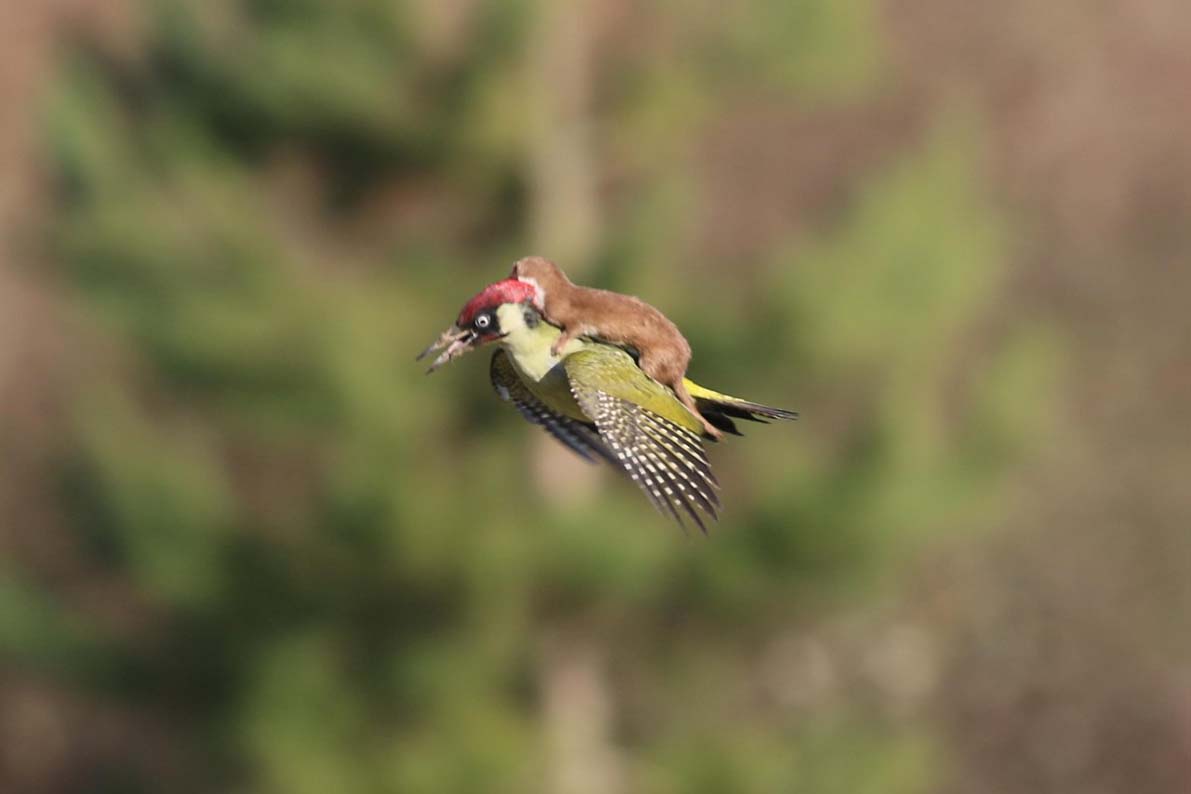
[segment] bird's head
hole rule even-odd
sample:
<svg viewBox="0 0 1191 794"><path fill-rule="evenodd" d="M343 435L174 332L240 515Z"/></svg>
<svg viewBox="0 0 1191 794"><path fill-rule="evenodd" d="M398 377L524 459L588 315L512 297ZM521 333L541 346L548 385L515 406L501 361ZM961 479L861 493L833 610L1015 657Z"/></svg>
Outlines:
<svg viewBox="0 0 1191 794"><path fill-rule="evenodd" d="M432 372L442 365L488 343L497 341L507 335L507 331L502 330L501 308L507 305L533 304L535 290L533 286L513 277L489 285L467 302L459 314L454 324L416 358L420 360L439 350L444 350L434 361L427 372Z"/></svg>

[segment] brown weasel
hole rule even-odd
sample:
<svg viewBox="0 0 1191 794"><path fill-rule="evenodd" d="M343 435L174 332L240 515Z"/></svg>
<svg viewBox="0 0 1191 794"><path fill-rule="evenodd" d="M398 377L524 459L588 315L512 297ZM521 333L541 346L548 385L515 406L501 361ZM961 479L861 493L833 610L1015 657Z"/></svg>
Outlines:
<svg viewBox="0 0 1191 794"><path fill-rule="evenodd" d="M683 382L691 357L690 345L677 327L656 308L635 297L605 290L579 286L572 283L556 264L542 257L533 256L520 259L513 267L511 276L535 287L535 305L550 322L562 328L563 332L551 349L555 355L571 340L580 336L597 337L614 344L631 346L638 351L640 368L650 377L671 389L686 408L703 422L705 433L716 439L722 438L722 432L703 417Z"/></svg>

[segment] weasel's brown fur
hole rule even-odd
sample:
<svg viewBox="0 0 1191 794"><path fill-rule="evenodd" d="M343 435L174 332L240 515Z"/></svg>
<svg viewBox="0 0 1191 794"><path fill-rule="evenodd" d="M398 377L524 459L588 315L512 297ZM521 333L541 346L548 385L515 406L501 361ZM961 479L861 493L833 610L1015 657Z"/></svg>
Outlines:
<svg viewBox="0 0 1191 794"><path fill-rule="evenodd" d="M707 434L718 440L723 434L702 416L683 382L691 357L691 348L679 329L656 308L635 297L605 290L584 287L573 284L553 261L534 256L521 259L513 267L511 277L534 282L539 288L536 306L550 322L562 328L563 333L551 349L555 354L572 339L581 336L597 337L614 344L631 346L639 352L639 366L650 377L671 389L688 410L702 421Z"/></svg>

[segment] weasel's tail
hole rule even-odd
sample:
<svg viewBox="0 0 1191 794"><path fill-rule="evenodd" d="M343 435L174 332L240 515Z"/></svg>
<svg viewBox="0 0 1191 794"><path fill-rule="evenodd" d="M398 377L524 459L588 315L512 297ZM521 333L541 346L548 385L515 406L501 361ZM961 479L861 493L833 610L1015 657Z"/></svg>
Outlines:
<svg viewBox="0 0 1191 794"><path fill-rule="evenodd" d="M717 392L701 386L686 378L684 383L697 405L701 414L714 426L730 434L741 435L732 419L766 423L768 419L793 420L799 418L797 412L772 407Z"/></svg>

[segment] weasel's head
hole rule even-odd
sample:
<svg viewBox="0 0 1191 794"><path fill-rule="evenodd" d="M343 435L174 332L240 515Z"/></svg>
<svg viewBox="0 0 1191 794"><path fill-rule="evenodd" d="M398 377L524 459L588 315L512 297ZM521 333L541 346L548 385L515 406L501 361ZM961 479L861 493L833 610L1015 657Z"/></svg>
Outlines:
<svg viewBox="0 0 1191 794"><path fill-rule="evenodd" d="M529 285L534 288L534 306L540 310L544 310L545 302L547 295L556 289L564 287L570 282L558 266L549 260L538 256L529 256L518 261L514 264L510 277Z"/></svg>

